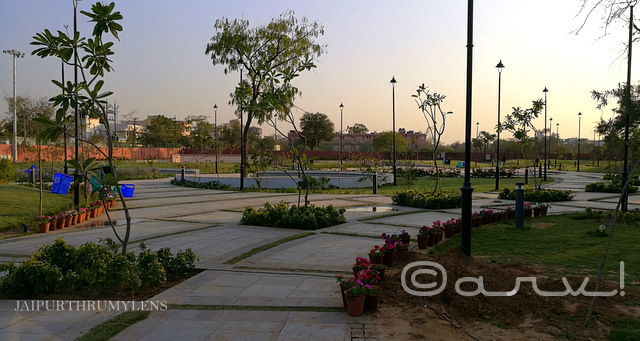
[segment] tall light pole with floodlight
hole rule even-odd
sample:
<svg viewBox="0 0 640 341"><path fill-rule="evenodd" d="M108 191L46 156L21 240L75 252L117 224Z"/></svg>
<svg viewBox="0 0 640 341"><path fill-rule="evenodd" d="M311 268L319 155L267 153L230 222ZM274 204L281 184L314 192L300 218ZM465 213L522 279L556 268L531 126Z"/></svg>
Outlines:
<svg viewBox="0 0 640 341"><path fill-rule="evenodd" d="M18 163L17 148L17 109L16 86L16 67L17 63L16 62L18 58L24 58L24 53L18 51L14 49L10 50L3 50L3 53L11 55L13 58L13 104L14 108L13 127L13 146L12 151L13 163Z"/></svg>
<svg viewBox="0 0 640 341"><path fill-rule="evenodd" d="M581 171L580 170L580 145L581 133L580 135L581 117L582 115L580 111L578 114L579 121L578 136L578 143L577 168L577 172Z"/></svg>
<svg viewBox="0 0 640 341"><path fill-rule="evenodd" d="M498 84L498 96L497 119L497 127L498 125L497 134L496 157L496 181L495 190L499 190L499 181L500 173L499 169L500 155L500 134L501 126L500 128L501 120L500 104L501 102L501 74L504 66L501 60L500 60L496 67L498 70L499 75Z"/></svg>
<svg viewBox="0 0 640 341"><path fill-rule="evenodd" d="M549 91L546 87L542 90L545 96L545 106L544 127L544 163L543 167L544 171L543 181L547 181L547 125L546 127L547 121L547 92Z"/></svg>
<svg viewBox="0 0 640 341"><path fill-rule="evenodd" d="M214 139L215 159L215 173L218 174L218 137L217 116L217 110L218 108L216 103L213 107L214 111Z"/></svg>
<svg viewBox="0 0 640 341"><path fill-rule="evenodd" d="M392 135L392 157L393 165L392 163L393 171L393 185L397 187L397 179L396 156L396 138L395 115L395 85L397 82L393 76L390 82L392 85L392 117L393 123L392 130L393 128Z"/></svg>

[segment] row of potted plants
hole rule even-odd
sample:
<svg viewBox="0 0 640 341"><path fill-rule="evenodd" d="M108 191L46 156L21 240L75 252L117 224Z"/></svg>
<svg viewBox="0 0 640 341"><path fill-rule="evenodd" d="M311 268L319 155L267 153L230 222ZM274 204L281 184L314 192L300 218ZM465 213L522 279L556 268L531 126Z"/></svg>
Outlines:
<svg viewBox="0 0 640 341"><path fill-rule="evenodd" d="M105 209L109 209L115 205L116 198L113 197L104 202L99 201L89 204L89 207L81 207L77 209L71 209L61 213L52 215L40 215L37 219L39 229L41 233L46 233L52 230L61 229L82 223L86 220L100 216L104 211Z"/></svg>

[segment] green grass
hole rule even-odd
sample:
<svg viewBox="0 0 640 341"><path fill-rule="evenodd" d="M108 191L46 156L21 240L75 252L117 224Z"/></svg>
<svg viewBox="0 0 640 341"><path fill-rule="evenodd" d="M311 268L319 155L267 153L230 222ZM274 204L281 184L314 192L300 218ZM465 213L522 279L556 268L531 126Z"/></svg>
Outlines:
<svg viewBox="0 0 640 341"><path fill-rule="evenodd" d="M549 276L561 277L569 274L578 275L597 275L597 267L604 250L607 239L592 232L599 226L598 222L586 220L577 220L578 214L568 214L567 215L540 217L533 219L526 219L523 230L515 228L512 222L494 224L473 229L471 246L472 254L501 264L519 262L528 265L542 265ZM626 283L640 277L640 229L636 226L619 225L615 228L604 272L604 278L619 282L620 260L625 262ZM459 235L434 248L433 253L441 253L460 244ZM626 284L625 286L639 286Z"/></svg>
<svg viewBox="0 0 640 341"><path fill-rule="evenodd" d="M149 317L150 311L128 311L117 316L91 329L88 333L77 339L77 341L107 341L120 332L130 326Z"/></svg>
<svg viewBox="0 0 640 341"><path fill-rule="evenodd" d="M608 336L608 340L619 341L636 340L640 340L640 317L634 317L636 318L622 319L618 320L614 322L614 325Z"/></svg>
<svg viewBox="0 0 640 341"><path fill-rule="evenodd" d="M0 185L0 217L0 232L17 227L24 223L35 225L35 220L39 214L39 189L30 187L13 185ZM43 214L54 214L59 213L72 207L73 203L73 199L71 195L65 195L53 194L49 191L43 191Z"/></svg>

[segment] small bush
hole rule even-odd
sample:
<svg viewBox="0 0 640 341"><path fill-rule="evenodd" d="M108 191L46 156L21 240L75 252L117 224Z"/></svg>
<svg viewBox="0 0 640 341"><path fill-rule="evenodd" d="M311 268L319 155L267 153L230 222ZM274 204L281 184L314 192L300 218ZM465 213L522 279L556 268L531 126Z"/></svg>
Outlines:
<svg viewBox="0 0 640 341"><path fill-rule="evenodd" d="M640 209L633 209L626 212L618 212L617 222L619 222L630 225L636 225L640 224ZM586 218L589 219L603 221L612 221L614 216L614 211L608 211L594 210L590 208L586 208L585 211Z"/></svg>
<svg viewBox="0 0 640 341"><path fill-rule="evenodd" d="M3 184L15 180L15 170L14 166L10 160L8 159L0 159L0 184Z"/></svg>
<svg viewBox="0 0 640 341"><path fill-rule="evenodd" d="M186 180L185 181L174 179L172 179L171 182L172 185L187 187L194 188L208 189L219 190L227 190L229 191L233 189L230 185L222 185L216 181L212 181L204 183L195 182Z"/></svg>
<svg viewBox="0 0 640 341"><path fill-rule="evenodd" d="M135 294L141 289L151 290L167 280L167 272L172 280L179 280L195 274L195 254L189 249L180 252L174 258L167 247L157 252L150 251L141 243L141 253L137 256L132 251L126 254L118 253L113 241L108 238L99 245L90 242L78 247L68 245L59 237L54 243L43 247L26 261L18 266L11 264L0 264L0 273L4 273L0 280L0 297L9 298L28 298L79 290L86 291L89 295L125 291Z"/></svg>
<svg viewBox="0 0 640 341"><path fill-rule="evenodd" d="M246 225L251 225L311 230L328 227L346 222L346 218L344 217L345 209L336 209L331 205L324 207L319 207L312 205L305 206L289 205L286 202L282 201L275 205L265 203L263 208L259 209L251 207L247 207L243 213L240 223Z"/></svg>
<svg viewBox="0 0 640 341"><path fill-rule="evenodd" d="M476 168L472 170L471 176L477 178L495 178L495 168ZM500 168L500 177L509 178L513 178L516 174L517 170L512 168Z"/></svg>
<svg viewBox="0 0 640 341"><path fill-rule="evenodd" d="M430 209L441 209L461 207L461 194L448 194L440 192L436 192L434 195L427 193L411 190L398 192L392 196L393 203L397 205Z"/></svg>
<svg viewBox="0 0 640 341"><path fill-rule="evenodd" d="M608 183L606 182L593 182L595 183L590 183L585 186L585 191L588 192L614 193L622 193L622 184L619 182ZM629 193L634 193L638 191L638 187L634 186L630 184L628 188Z"/></svg>
<svg viewBox="0 0 640 341"><path fill-rule="evenodd" d="M549 202L568 201L573 199L574 195L570 190L540 189L525 188L524 193L524 200L534 202ZM504 188L499 194L499 198L502 199L515 200L515 191L508 188Z"/></svg>

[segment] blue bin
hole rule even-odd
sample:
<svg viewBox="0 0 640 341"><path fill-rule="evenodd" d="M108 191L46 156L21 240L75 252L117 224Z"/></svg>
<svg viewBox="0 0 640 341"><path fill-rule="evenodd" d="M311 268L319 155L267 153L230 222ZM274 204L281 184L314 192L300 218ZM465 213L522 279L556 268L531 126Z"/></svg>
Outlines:
<svg viewBox="0 0 640 341"><path fill-rule="evenodd" d="M122 186L121 184L121 189L123 197L132 197L134 192L135 186L134 184L123 184Z"/></svg>
<svg viewBox="0 0 640 341"><path fill-rule="evenodd" d="M66 195L73 179L73 176L62 174L57 173L55 174L54 175L54 179L52 189L52 193Z"/></svg>

